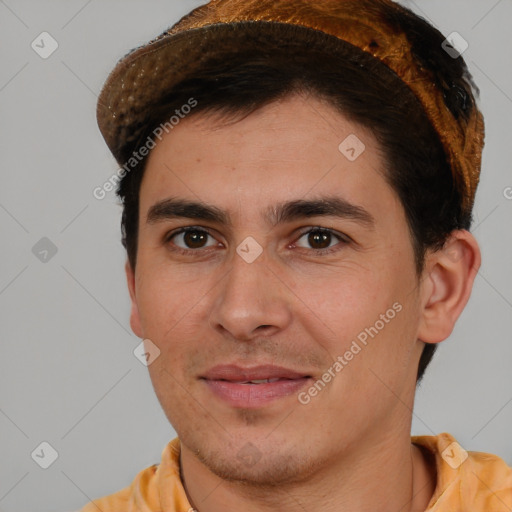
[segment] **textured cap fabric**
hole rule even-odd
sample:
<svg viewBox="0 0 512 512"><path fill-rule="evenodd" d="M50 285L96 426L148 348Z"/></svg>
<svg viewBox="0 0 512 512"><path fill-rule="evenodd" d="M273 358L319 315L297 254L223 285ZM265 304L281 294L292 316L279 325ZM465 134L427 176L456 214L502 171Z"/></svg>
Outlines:
<svg viewBox="0 0 512 512"><path fill-rule="evenodd" d="M410 43L398 24L393 22L393 12L407 13L400 5L388 0L213 0L207 4L196 9L149 43L132 51L120 60L108 78L99 97L97 109L98 125L111 151L122 167L121 149L123 142L136 140L148 111L192 70L200 68L204 53L232 52L251 44L248 31L258 29L264 32L271 25L272 33L289 37L293 33L299 40L305 31L310 38L321 32L337 38L373 56L389 68L410 88L421 103L444 148L456 186L461 193L464 212L472 209L479 178L484 137L484 118L476 106L467 120L462 115L456 119L445 103L444 92L432 77L432 72L425 69L412 53ZM472 95L472 91L459 89L459 93ZM296 28L295 33L290 31L290 27Z"/></svg>

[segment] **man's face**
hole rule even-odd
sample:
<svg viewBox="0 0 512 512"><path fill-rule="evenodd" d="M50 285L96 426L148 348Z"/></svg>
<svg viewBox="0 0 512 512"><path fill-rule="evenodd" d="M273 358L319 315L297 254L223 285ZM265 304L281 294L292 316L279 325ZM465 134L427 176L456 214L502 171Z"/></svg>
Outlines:
<svg viewBox="0 0 512 512"><path fill-rule="evenodd" d="M135 279L127 268L133 303L131 323L135 333L158 347L160 354L149 368L155 390L166 414L186 448L218 476L264 483L300 479L314 470L361 451L365 444L393 432L409 435L417 367L423 344L417 340L422 305L412 246L403 207L383 176L383 160L373 135L317 99L294 96L264 108L236 123L222 124L217 117L199 115L183 120L152 150L141 186L138 251ZM173 208L169 200L201 204L226 218L216 218L197 208ZM338 210L307 203L321 200L337 201ZM276 382L244 384L245 379L279 378ZM187 235L179 230L194 227Z"/></svg>

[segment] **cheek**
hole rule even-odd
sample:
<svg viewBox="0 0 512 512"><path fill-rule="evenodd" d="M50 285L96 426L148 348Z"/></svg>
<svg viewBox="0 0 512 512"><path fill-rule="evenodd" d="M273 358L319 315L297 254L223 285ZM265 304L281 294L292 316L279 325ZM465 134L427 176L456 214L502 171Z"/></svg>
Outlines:
<svg viewBox="0 0 512 512"><path fill-rule="evenodd" d="M185 266L171 265L159 256L146 258L142 257L138 263L141 271L137 283L137 302L142 325L145 329L147 337L160 337L172 329L182 319L186 320L187 316L194 315L195 309L206 296L213 285L211 281L211 275L202 275L192 270L192 265Z"/></svg>
<svg viewBox="0 0 512 512"><path fill-rule="evenodd" d="M316 321L320 323L337 338L341 340L354 336L371 321L375 321L380 313L392 306L394 293L383 277L386 273L358 265L345 265L329 272L306 275L295 276L292 288L297 299L296 303L297 307L302 304L301 308L309 310L312 322Z"/></svg>
<svg viewBox="0 0 512 512"><path fill-rule="evenodd" d="M301 300L296 302L298 308L301 301L307 307L300 306L304 314L298 316L303 326L317 342L321 342L327 350L330 358L335 359L346 354L351 366L360 376L362 367L375 366L376 370L403 364L404 359L408 358L414 344L414 334L418 321L418 315L414 301L414 281L408 273L399 270L398 266L390 265L379 269L359 267L323 278L296 280L294 284L294 291Z"/></svg>

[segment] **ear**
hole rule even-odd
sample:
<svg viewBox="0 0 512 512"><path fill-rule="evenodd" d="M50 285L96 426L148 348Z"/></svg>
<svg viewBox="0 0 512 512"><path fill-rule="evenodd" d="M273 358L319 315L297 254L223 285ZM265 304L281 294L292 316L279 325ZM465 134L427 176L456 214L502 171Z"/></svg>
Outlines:
<svg viewBox="0 0 512 512"><path fill-rule="evenodd" d="M125 265L125 269L128 287L131 300L130 327L137 337L144 338L143 333L141 326L140 317L136 298L135 281L135 274L128 260Z"/></svg>
<svg viewBox="0 0 512 512"><path fill-rule="evenodd" d="M481 265L481 253L476 239L467 230L457 230L452 232L442 249L427 254L424 271L421 283L421 297L422 303L421 318L418 333L418 339L427 343L437 343L446 339L452 332L456 321L468 302L476 275Z"/></svg>

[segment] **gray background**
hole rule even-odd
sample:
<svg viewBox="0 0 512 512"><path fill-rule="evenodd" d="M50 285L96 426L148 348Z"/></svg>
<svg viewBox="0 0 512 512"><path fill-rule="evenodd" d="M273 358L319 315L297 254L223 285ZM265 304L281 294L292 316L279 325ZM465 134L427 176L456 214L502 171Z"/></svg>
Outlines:
<svg viewBox="0 0 512 512"><path fill-rule="evenodd" d="M109 494L129 484L137 472L158 461L165 444L175 435L155 398L146 368L132 355L139 342L129 328L129 303L123 270L124 254L119 238L120 209L113 192L100 202L91 193L117 170L95 124L96 97L113 64L130 49L150 39L202 1L167 1L76 0L58 1L0 0L0 116L1 172L0 205L1 247L0 284L1 347L0 370L0 512L52 511L61 512L79 509L89 499ZM487 129L482 178L477 195L474 232L482 248L483 264L475 283L473 295L452 336L441 345L417 395L412 434L452 433L465 449L496 453L512 465L512 342L512 234L511 230L512 200L506 198L507 187L512 187L510 128L512 109L511 32L512 0L419 0L402 2L429 19L446 35L457 30L470 44L464 56L481 90L481 102ZM58 459L45 471L35 463L30 454L45 440L58 452ZM42 59L30 46L42 31L48 31L60 46L48 59ZM33 246L45 236L58 248L56 255L40 253L48 246Z"/></svg>

